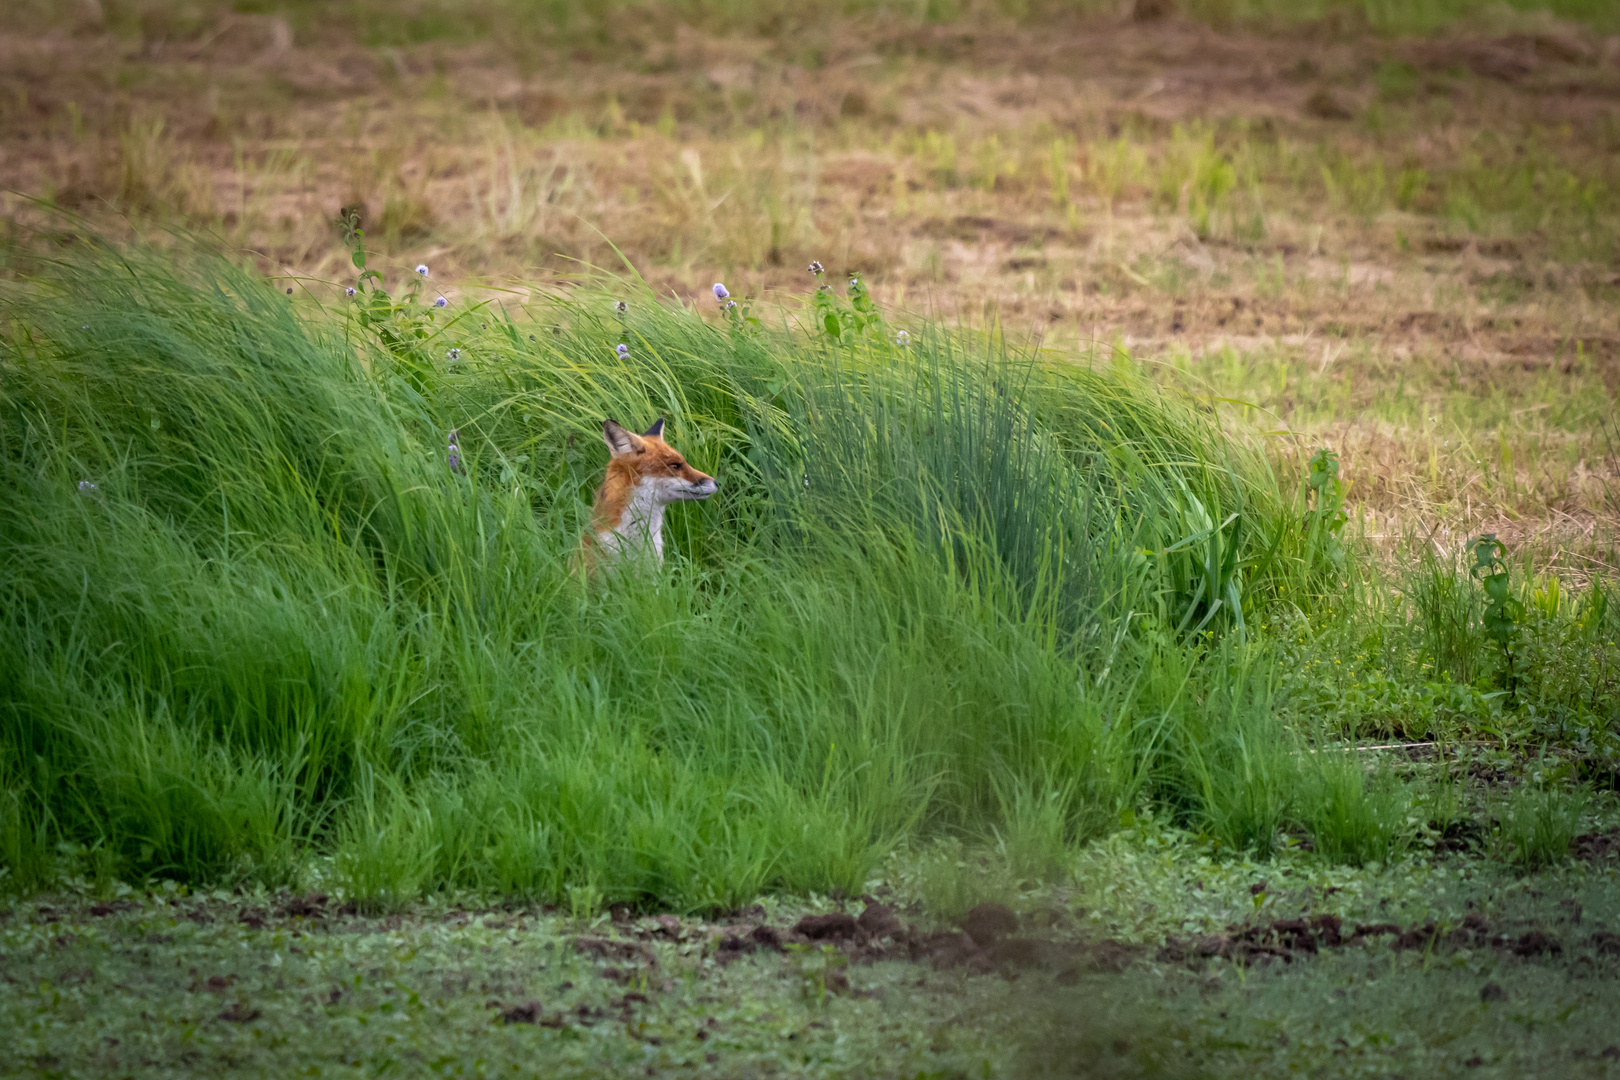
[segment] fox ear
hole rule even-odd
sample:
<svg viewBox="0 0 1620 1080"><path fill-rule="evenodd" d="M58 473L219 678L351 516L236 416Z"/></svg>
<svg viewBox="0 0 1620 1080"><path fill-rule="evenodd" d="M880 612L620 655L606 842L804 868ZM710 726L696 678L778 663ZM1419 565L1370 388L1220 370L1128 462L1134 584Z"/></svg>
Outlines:
<svg viewBox="0 0 1620 1080"><path fill-rule="evenodd" d="M664 421L661 416L643 435L649 437L661 437L664 425Z"/></svg>
<svg viewBox="0 0 1620 1080"><path fill-rule="evenodd" d="M612 453L618 455L643 452L644 448L641 438L622 427L617 421L610 418L604 421L603 426L604 440Z"/></svg>

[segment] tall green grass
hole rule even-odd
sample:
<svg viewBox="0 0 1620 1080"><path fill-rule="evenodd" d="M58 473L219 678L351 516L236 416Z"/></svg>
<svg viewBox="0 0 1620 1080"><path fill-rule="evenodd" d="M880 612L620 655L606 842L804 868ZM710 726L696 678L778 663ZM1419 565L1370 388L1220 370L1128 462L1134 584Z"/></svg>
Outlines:
<svg viewBox="0 0 1620 1080"><path fill-rule="evenodd" d="M108 874L280 885L321 878L380 908L447 886L594 909L605 903L724 909L768 890L856 890L891 845L916 835L998 839L1023 868L1055 873L1065 846L1106 831L1149 799L1237 847L1268 847L1281 824L1310 817L1310 768L1273 706L1274 657L1249 628L1270 607L1313 604L1323 577L1298 523L1302 503L1204 411L1164 394L1123 364L1092 367L1014 350L996 336L926 329L905 347L878 333L852 343L781 327L719 326L616 281L514 313L479 307L415 334L371 334L341 308L297 304L261 279L203 251L167 256L88 245L10 285L0 393L0 862L9 888L48 885L58 844L78 845ZM644 424L664 415L669 439L722 485L718 497L672 510L669 558L661 571L580 577L572 558L603 463L602 417ZM458 428L464 471L446 465L446 434Z"/></svg>

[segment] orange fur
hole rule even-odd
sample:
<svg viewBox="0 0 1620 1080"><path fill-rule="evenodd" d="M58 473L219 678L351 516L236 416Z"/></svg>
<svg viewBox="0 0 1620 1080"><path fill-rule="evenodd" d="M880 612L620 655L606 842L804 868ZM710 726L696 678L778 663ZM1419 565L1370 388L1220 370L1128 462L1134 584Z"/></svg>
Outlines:
<svg viewBox="0 0 1620 1080"><path fill-rule="evenodd" d="M659 419L648 432L636 435L610 419L604 422L604 439L612 453L604 480L595 493L590 527L582 541L580 556L587 573L628 546L650 543L656 558L662 560L662 513L669 502L706 498L718 488L715 479L692 468L685 458L662 438L663 421Z"/></svg>

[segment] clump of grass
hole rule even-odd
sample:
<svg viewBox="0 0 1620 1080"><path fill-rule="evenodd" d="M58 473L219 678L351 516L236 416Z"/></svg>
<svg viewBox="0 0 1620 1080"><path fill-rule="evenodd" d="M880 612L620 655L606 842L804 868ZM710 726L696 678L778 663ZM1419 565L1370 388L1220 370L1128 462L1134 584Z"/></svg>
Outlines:
<svg viewBox="0 0 1620 1080"><path fill-rule="evenodd" d="M1527 782L1516 787L1504 810L1498 838L1506 858L1529 869L1539 869L1568 858L1572 842L1579 832L1589 799L1583 790L1568 791L1554 785L1544 785Z"/></svg>
<svg viewBox="0 0 1620 1080"><path fill-rule="evenodd" d="M22 510L0 527L6 558L0 754L24 809L6 817L8 859L25 878L34 834L102 845L128 874L286 882L327 853L345 890L381 908L445 885L544 898L723 908L770 888L857 890L873 861L900 837L953 829L1000 835L1029 874L1052 874L1060 848L1103 829L1140 798L1173 729L1215 744L1269 706L1182 640L1234 634L1284 579L1247 594L1241 566L1281 504L1260 461L1190 409L1132 375L1048 367L984 338L924 329L902 346L880 324L836 338L732 322L721 329L639 293L622 312L603 294L549 304L531 321L497 312L367 305L353 323L302 317L278 290L211 257L104 251L53 264L13 294L21 322L6 351L0 463ZM696 465L724 478L721 498L672 514L671 561L660 577L582 581L568 567L604 451L594 449L602 416L669 417L671 435ZM1225 789L1209 782L1178 797L1193 814Z"/></svg>
<svg viewBox="0 0 1620 1080"><path fill-rule="evenodd" d="M1387 863L1409 840L1407 792L1388 773L1370 773L1355 751L1335 751L1323 747L1314 757L1298 791L1296 815L1307 829L1316 850L1332 862L1355 865L1371 862Z"/></svg>

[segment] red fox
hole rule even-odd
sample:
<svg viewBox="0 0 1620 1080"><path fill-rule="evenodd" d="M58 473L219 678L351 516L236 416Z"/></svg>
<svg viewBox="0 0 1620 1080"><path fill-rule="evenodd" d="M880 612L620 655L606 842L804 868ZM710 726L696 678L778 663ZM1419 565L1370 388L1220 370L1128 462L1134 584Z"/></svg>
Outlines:
<svg viewBox="0 0 1620 1080"><path fill-rule="evenodd" d="M590 529L582 542L582 559L587 572L593 571L600 560L648 544L660 563L663 557L663 510L670 502L708 498L718 490L715 479L692 468L682 456L661 438L664 424L662 417L641 435L633 434L611 418L603 422L603 438L612 453L603 482L596 492Z"/></svg>

